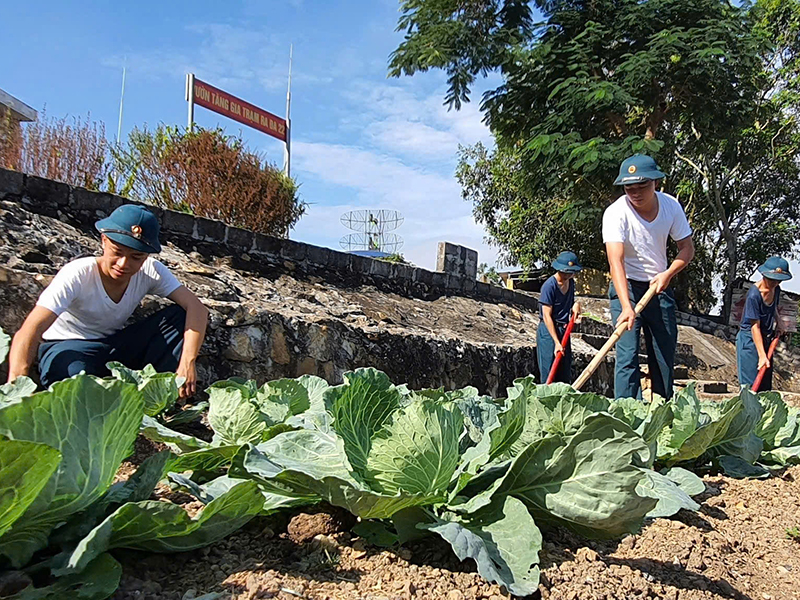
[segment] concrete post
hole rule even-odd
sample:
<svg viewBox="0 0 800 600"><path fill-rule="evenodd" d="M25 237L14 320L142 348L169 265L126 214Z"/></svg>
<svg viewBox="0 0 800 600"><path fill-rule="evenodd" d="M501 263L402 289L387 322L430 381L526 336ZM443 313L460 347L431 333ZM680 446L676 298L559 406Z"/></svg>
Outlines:
<svg viewBox="0 0 800 600"><path fill-rule="evenodd" d="M437 256L437 271L463 278L475 280L477 276L478 256L477 251L458 245L447 242L439 242Z"/></svg>

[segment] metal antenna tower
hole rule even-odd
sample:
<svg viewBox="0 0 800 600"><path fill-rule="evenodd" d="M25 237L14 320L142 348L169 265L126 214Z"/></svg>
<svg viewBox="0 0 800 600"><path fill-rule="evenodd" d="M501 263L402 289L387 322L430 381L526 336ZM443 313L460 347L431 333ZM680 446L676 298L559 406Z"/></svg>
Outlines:
<svg viewBox="0 0 800 600"><path fill-rule="evenodd" d="M340 245L345 251L375 255L388 255L397 253L403 246L403 239L398 235L390 232L397 230L402 224L404 219L400 212L394 210L380 209L375 210L366 209L350 211L342 215L341 222L344 226L354 232L343 236L340 241Z"/></svg>

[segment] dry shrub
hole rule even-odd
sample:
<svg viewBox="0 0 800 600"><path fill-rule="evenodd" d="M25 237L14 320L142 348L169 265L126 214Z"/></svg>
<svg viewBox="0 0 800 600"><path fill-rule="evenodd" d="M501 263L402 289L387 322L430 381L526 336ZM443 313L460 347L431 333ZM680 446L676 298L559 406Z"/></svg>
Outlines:
<svg viewBox="0 0 800 600"><path fill-rule="evenodd" d="M89 114L84 121L80 117L49 118L43 110L38 120L21 126L7 116L0 123L0 166L29 174L47 178L94 190L99 189L107 177L108 167L107 155L108 151L104 124L91 121Z"/></svg>
<svg viewBox="0 0 800 600"><path fill-rule="evenodd" d="M248 150L239 138L227 136L219 129L189 132L162 125L152 131L135 129L130 135L126 148L113 150L117 180L123 182L120 192L173 210L181 210L201 216L220 220L228 224L276 236L285 236L304 212L304 205L297 197L297 185L257 154Z"/></svg>
<svg viewBox="0 0 800 600"><path fill-rule="evenodd" d="M22 146L22 131L20 125L15 121L10 118L10 114L8 111L4 117L0 118L0 167L8 169L15 169L20 162Z"/></svg>

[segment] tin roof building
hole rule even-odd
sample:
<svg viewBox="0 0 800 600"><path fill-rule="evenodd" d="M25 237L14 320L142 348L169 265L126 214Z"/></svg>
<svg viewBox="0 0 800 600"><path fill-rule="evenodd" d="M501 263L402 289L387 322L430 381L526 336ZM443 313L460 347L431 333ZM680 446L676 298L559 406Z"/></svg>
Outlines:
<svg viewBox="0 0 800 600"><path fill-rule="evenodd" d="M37 117L37 111L18 99L1 89L0 90L0 119L6 119L10 113L10 118L18 123L36 121Z"/></svg>

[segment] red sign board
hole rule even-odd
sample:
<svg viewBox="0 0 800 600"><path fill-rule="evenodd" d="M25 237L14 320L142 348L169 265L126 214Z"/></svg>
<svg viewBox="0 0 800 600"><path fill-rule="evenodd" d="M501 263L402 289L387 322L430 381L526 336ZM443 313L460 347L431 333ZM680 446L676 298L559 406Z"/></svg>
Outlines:
<svg viewBox="0 0 800 600"><path fill-rule="evenodd" d="M194 103L270 135L286 143L287 137L287 131L286 120L227 93L209 84L195 78L193 78L193 99Z"/></svg>

